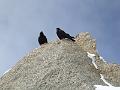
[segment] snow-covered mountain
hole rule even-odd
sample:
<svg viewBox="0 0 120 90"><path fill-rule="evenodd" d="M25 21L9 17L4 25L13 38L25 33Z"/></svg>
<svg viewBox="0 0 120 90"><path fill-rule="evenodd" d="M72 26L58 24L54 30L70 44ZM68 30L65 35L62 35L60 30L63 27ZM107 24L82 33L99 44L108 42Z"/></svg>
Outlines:
<svg viewBox="0 0 120 90"><path fill-rule="evenodd" d="M59 40L51 42L40 47L35 49L27 55L20 60L17 64L3 75L0 79L0 90L120 90L120 65L107 63L99 54L96 50L96 43L95 39L92 38L89 33L85 32L87 33L81 33L75 37L76 42L73 42L69 40Z"/></svg>

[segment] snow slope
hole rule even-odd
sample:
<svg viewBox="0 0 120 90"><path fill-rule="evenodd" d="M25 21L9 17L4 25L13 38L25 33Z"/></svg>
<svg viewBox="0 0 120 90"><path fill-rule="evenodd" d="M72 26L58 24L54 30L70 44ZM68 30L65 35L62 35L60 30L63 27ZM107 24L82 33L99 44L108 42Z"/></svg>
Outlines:
<svg viewBox="0 0 120 90"><path fill-rule="evenodd" d="M96 90L120 90L120 87L107 86L98 85L94 85L96 88Z"/></svg>

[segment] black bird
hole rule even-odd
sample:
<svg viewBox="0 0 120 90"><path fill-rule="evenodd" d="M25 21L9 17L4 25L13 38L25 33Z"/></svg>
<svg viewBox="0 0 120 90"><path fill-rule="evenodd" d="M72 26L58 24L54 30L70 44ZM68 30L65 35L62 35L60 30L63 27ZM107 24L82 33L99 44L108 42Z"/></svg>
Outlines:
<svg viewBox="0 0 120 90"><path fill-rule="evenodd" d="M45 43L48 43L47 39L43 32L41 31L39 36L38 39L39 44L41 45Z"/></svg>
<svg viewBox="0 0 120 90"><path fill-rule="evenodd" d="M58 37L60 40L63 39L67 38L73 41L76 41L73 39L75 38L66 33L62 30L60 28L56 28L56 32Z"/></svg>

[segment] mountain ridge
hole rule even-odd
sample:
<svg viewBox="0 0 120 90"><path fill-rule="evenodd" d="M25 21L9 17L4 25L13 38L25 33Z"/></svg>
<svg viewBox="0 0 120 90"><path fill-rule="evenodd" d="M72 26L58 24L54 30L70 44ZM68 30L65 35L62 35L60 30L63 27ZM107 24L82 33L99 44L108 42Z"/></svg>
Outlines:
<svg viewBox="0 0 120 90"><path fill-rule="evenodd" d="M120 66L116 64L110 64L102 60L99 55L96 51L96 43L95 41L88 32L84 32L86 33L81 33L75 38L76 42L75 43L69 40L61 40L53 41L47 44L45 44L40 47L35 49L27 55L20 60L11 70L3 75L0 79L0 90L95 90L94 84L95 85L102 85L107 86L107 85L101 78L101 74L103 75L105 80L114 86L120 86L120 77L119 79L120 71ZM97 65L98 69L95 66L92 61L92 58L88 57L88 53L87 52L94 54L94 59L95 59L94 63Z"/></svg>

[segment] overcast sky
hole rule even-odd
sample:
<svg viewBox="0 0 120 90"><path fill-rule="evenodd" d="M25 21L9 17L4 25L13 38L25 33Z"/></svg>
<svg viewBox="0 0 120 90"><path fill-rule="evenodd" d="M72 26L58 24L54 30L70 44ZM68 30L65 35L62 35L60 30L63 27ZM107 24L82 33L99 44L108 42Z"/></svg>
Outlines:
<svg viewBox="0 0 120 90"><path fill-rule="evenodd" d="M101 56L105 58L108 62L116 63L120 63L120 10L120 0L0 0L0 53L0 74L1 74L9 68L13 66L18 60L24 56L33 49L38 47L39 45L37 41L38 36L40 31L42 30L45 34L47 37L49 41L56 40L57 37L55 33L55 29L56 27L60 27L64 29L67 32L74 36L80 32L86 32L86 31L91 33L93 37L97 39L97 48Z"/></svg>

